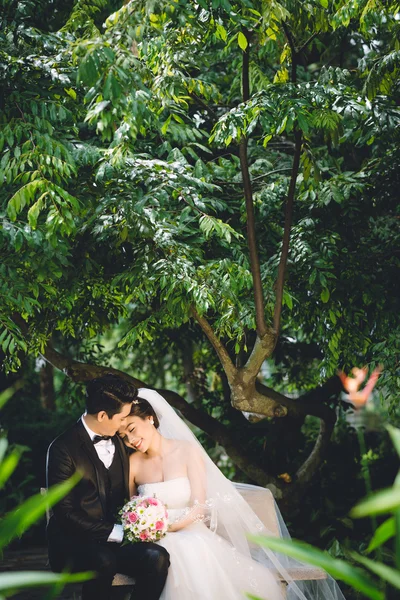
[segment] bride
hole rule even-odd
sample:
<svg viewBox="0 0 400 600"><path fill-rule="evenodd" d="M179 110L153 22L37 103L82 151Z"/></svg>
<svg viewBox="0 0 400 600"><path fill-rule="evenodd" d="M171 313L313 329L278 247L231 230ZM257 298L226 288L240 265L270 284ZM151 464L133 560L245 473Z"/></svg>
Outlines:
<svg viewBox="0 0 400 600"><path fill-rule="evenodd" d="M168 533L159 543L169 552L171 563L161 600L242 600L249 596L266 600L345 600L338 586L330 576L318 581L294 581L290 574L291 569L306 569L310 567L271 551L254 546L247 540L246 533L272 534L233 485L214 464L189 428L157 391L141 388L123 428L119 433L126 446L134 450L130 457L130 495L156 496L167 506L169 517ZM286 530L281 520L281 532Z"/></svg>

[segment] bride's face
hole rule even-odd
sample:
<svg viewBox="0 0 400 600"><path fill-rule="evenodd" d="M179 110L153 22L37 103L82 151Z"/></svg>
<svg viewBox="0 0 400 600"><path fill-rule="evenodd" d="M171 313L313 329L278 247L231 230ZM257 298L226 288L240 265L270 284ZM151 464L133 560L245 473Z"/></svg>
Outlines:
<svg viewBox="0 0 400 600"><path fill-rule="evenodd" d="M152 419L150 416L143 419L141 417L133 416L128 416L123 426L118 431L120 437L126 446L135 450L142 452L146 452L150 445L155 431L155 426L151 423Z"/></svg>

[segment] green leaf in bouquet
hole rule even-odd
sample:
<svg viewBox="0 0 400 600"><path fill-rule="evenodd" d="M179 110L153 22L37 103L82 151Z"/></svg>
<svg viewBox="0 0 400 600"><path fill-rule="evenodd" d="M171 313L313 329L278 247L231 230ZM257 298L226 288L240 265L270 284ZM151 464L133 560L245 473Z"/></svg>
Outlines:
<svg viewBox="0 0 400 600"><path fill-rule="evenodd" d="M12 539L23 534L28 528L45 514L48 507L54 505L66 495L77 483L80 479L81 475L76 473L68 480L49 489L46 495L42 496L40 493L26 500L23 504L12 511L4 517L0 523L0 550L10 543Z"/></svg>
<svg viewBox="0 0 400 600"><path fill-rule="evenodd" d="M328 553L314 547L304 542L273 537L248 535L250 540L257 543L262 546L283 554L300 561L323 569L332 576L350 585L355 589L361 592L368 598L372 600L384 600L384 594L367 575L357 568L340 559L333 558Z"/></svg>

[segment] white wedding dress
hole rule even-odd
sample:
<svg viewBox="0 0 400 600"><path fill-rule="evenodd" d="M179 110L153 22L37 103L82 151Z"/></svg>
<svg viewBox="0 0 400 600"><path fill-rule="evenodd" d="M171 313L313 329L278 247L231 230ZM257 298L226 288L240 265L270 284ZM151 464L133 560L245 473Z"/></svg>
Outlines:
<svg viewBox="0 0 400 600"><path fill-rule="evenodd" d="M247 592L264 600L283 600L282 588L267 568L248 557L235 552L231 545L220 536L212 532L203 522L196 522L176 532L169 532L159 543L169 552L171 561L166 584L159 600L244 600ZM188 509L191 493L190 482L186 476L157 483L148 483L138 486L138 496L155 496L167 506L170 522L183 518Z"/></svg>
<svg viewBox="0 0 400 600"><path fill-rule="evenodd" d="M250 597L267 600L346 600L335 580L323 571L322 579L314 580L308 565L282 555L249 541L248 534L259 535L277 535L289 539L289 533L269 490L245 484L232 484L212 461L189 428L162 396L157 391L141 388L137 399L143 399L150 403L159 421L158 432L165 438L188 442L188 460L192 466L191 480L186 476L155 483L146 483L138 486L137 493L142 496L155 496L167 506L171 522L193 519L191 524L175 532L170 532L159 542L170 554L170 564L166 584L160 600L241 600ZM281 581L288 582L285 590Z"/></svg>

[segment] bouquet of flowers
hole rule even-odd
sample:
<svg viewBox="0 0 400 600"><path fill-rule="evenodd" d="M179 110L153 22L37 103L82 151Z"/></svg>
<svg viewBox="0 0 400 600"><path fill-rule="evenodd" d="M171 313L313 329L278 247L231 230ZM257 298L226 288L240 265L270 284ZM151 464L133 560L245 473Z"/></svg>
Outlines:
<svg viewBox="0 0 400 600"><path fill-rule="evenodd" d="M153 542L159 540L166 535L168 527L168 513L165 506L161 501L154 497L134 496L124 506L119 513L124 531L124 537L131 542L138 542L142 541L149 542Z"/></svg>

